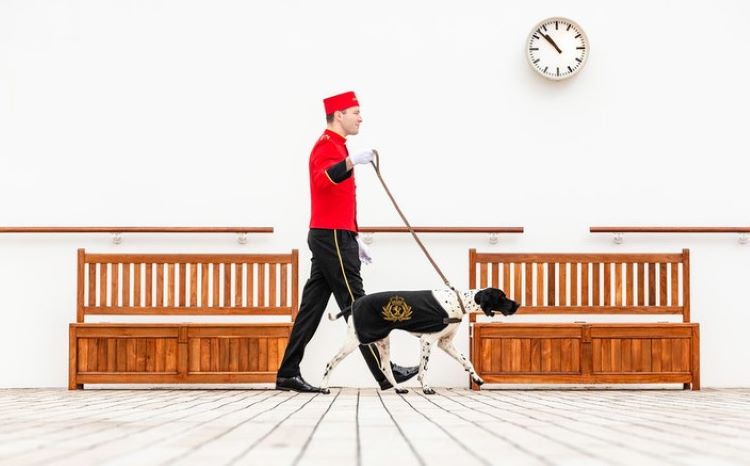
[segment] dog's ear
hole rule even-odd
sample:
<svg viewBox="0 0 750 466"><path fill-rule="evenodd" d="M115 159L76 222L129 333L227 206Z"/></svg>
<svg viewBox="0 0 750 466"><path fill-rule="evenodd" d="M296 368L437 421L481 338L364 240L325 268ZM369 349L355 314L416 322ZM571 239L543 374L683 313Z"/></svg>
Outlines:
<svg viewBox="0 0 750 466"><path fill-rule="evenodd" d="M489 288L478 291L475 296L475 301L480 307L484 313L488 316L494 316L494 309L496 308L499 301L499 295L495 296L497 294L492 291L500 291L492 288Z"/></svg>

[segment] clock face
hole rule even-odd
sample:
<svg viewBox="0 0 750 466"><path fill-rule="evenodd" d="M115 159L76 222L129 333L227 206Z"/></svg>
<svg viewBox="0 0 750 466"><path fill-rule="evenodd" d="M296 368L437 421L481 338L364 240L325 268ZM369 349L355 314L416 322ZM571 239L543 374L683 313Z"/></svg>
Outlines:
<svg viewBox="0 0 750 466"><path fill-rule="evenodd" d="M586 35L579 25L568 19L560 17L553 17L542 21L535 26L530 33L527 42L527 57L532 69L546 78L554 80L561 80L573 76L583 68L589 54L589 43Z"/></svg>

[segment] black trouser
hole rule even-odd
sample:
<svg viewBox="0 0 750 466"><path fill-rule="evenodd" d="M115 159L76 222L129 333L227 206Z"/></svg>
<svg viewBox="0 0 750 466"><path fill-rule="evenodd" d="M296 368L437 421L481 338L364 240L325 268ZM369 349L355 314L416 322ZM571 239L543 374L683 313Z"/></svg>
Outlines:
<svg viewBox="0 0 750 466"><path fill-rule="evenodd" d="M311 229L308 235L308 244L312 254L312 261L310 277L304 286L300 306L278 374L281 377L292 377L300 375L299 367L305 348L315 333L332 294L333 294L341 311L350 306L354 300L365 294L360 273L359 247L356 238L356 233L345 230ZM378 382L385 380L385 376L380 368L379 355L374 344L359 347L370 371Z"/></svg>

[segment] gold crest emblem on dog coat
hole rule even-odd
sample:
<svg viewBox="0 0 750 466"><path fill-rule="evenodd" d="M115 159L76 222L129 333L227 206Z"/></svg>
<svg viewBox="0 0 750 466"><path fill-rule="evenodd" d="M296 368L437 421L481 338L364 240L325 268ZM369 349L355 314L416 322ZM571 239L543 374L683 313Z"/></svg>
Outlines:
<svg viewBox="0 0 750 466"><path fill-rule="evenodd" d="M360 343L365 344L380 340L388 336L392 330L399 330L416 333L433 333L441 331L448 325L446 321L449 317L444 307L435 297L431 290L404 290L398 291L378 292L362 296L353 303L351 309L351 316Z"/></svg>
<svg viewBox="0 0 750 466"><path fill-rule="evenodd" d="M409 320L412 318L411 306L406 303L403 297L397 296L392 296L386 306L383 307L382 315L385 321L397 322Z"/></svg>

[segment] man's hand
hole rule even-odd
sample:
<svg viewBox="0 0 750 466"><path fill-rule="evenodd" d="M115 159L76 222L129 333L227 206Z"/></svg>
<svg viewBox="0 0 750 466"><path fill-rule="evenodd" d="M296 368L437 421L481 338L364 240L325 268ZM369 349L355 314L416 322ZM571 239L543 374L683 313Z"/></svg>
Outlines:
<svg viewBox="0 0 750 466"><path fill-rule="evenodd" d="M360 261L364 264L372 264L373 260L369 250L359 235L358 234L356 238L359 246L359 255Z"/></svg>
<svg viewBox="0 0 750 466"><path fill-rule="evenodd" d="M360 164L366 164L371 162L374 158L374 154L373 150L367 150L349 156L350 159L353 165Z"/></svg>

